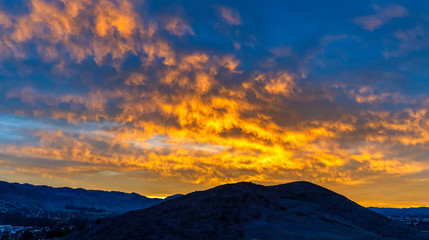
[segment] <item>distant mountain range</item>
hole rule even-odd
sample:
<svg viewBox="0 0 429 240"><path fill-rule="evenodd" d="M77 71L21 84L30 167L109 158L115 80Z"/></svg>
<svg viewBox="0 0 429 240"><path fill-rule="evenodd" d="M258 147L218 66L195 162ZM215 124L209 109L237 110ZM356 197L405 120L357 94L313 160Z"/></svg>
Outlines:
<svg viewBox="0 0 429 240"><path fill-rule="evenodd" d="M334 192L308 182L295 182L282 185L272 186L263 186L250 183L241 183L224 185L205 191L195 192L166 201L146 209L129 212L119 216L104 219L93 227L74 232L67 239L198 239L289 239L334 240L353 239L358 240L429 239L428 235L401 223L387 218L363 207Z"/></svg>
<svg viewBox="0 0 429 240"><path fill-rule="evenodd" d="M164 201L163 199L155 198L150 198L134 193L111 192L105 191L86 190L81 188L75 189L65 187L61 188L56 188L45 186L37 186L26 184L11 183L0 181L0 209L9 208L13 208L17 209L22 208L53 211L70 210L77 210L98 212L103 211L114 213L124 213L128 211L146 208L155 205Z"/></svg>
<svg viewBox="0 0 429 240"><path fill-rule="evenodd" d="M382 215L387 216L393 216L397 215L402 216L408 216L406 215L412 216L416 216L429 217L429 207L408 208L384 208L372 207L367 208Z"/></svg>

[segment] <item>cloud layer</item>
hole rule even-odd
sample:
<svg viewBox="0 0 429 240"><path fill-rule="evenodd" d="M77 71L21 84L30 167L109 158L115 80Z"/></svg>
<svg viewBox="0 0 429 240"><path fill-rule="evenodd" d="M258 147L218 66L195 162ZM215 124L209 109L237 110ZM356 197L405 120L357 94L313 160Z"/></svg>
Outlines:
<svg viewBox="0 0 429 240"><path fill-rule="evenodd" d="M428 103L426 77L427 52L429 45L425 43L427 20L425 9L429 7L385 2L375 5L371 2L358 2L352 7L337 1L331 1L309 8L310 3L261 3L244 1L207 3L192 1L179 4L175 1L89 0L65 1L32 0L0 3L0 147L0 172L10 180L43 182L50 179L58 184L133 191L151 195L182 192L228 182L251 181L268 184L297 180L308 180L341 190L362 202L400 204L417 195L412 190L399 194L376 195L370 190L360 190L364 186L370 189L387 189L397 180L398 187L419 186L428 180L422 177L429 167L427 145L429 141ZM415 205L429 199L416 199Z"/></svg>

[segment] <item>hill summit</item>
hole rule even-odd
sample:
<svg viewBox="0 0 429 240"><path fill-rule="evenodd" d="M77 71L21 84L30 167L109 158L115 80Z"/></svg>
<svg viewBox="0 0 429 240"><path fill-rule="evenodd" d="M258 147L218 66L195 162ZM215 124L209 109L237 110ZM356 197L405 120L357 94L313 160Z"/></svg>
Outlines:
<svg viewBox="0 0 429 240"><path fill-rule="evenodd" d="M331 239L357 239L361 240L370 239L429 239L417 231L365 208L330 190L308 182L296 182L274 186L264 186L246 182L222 185L205 191L195 192L166 201L162 203L146 209L129 212L122 215L104 220L94 227L76 232L67 238L71 239L241 239Z"/></svg>

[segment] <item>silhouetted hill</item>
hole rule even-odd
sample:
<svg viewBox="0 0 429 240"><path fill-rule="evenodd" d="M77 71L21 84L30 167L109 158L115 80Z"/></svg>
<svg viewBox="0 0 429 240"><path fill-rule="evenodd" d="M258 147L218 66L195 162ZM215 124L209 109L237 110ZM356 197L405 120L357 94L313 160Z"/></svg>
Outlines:
<svg viewBox="0 0 429 240"><path fill-rule="evenodd" d="M83 189L61 188L56 188L45 186L36 186L28 184L9 183L0 181L0 207L22 208L37 209L55 211L69 209L86 211L91 212L98 212L101 210L112 212L123 213L128 211L146 208L162 202L162 199L152 198L148 198L135 193L129 193L87 190Z"/></svg>
<svg viewBox="0 0 429 240"><path fill-rule="evenodd" d="M287 184L267 187L250 183L242 183L222 185L206 191L195 192L166 201L150 208L131 212L115 217L103 220L100 224L92 228L73 233L67 239L238 239L331 239L357 239L361 240L370 239L429 239L421 236L417 231L397 222L388 219L351 201L344 197L322 187L306 182L296 182Z"/></svg>

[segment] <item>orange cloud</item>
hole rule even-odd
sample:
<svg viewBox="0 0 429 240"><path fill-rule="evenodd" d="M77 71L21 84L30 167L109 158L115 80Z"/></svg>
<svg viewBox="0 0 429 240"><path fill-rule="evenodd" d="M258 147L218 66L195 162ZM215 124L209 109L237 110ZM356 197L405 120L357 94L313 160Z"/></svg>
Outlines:
<svg viewBox="0 0 429 240"><path fill-rule="evenodd" d="M182 22L183 21L177 18L173 18L167 23L165 27L170 33L174 35L181 36L187 34L193 35L195 34L191 27Z"/></svg>
<svg viewBox="0 0 429 240"><path fill-rule="evenodd" d="M114 59L122 59L127 53L132 52L136 53L145 49L150 51L150 47L142 48L141 44L137 43L138 39L150 39L154 31L155 27L153 23L146 22L134 12L134 6L128 1L116 1L102 0L94 1L80 0L72 2L68 1L54 2L42 0L32 0L30 3L30 10L28 14L20 16L7 16L0 13L0 23L11 29L9 34L3 36L3 42L8 42L13 41L18 44L35 39L42 39L50 44L40 44L38 47L42 57L47 60L54 60L60 58L61 53L55 53L52 44L62 44L64 50L74 59L79 62L88 57L93 57L96 62L100 64L105 56L111 54ZM82 34L93 35L86 39L81 37ZM160 43L154 43L163 49L167 48ZM161 57L165 57L163 54L166 50L160 50Z"/></svg>
<svg viewBox="0 0 429 240"><path fill-rule="evenodd" d="M96 113L111 122L121 123L119 128L97 129L82 132L77 135L71 132L57 131L50 132L40 131L34 134L39 140L40 146L4 146L0 153L20 157L35 157L60 161L70 160L93 165L92 171L103 171L108 165L124 172L140 170L154 172L159 178L178 179L183 182L213 184L218 184L233 181L285 182L285 174L298 178L303 177L325 182L339 182L343 184L361 184L382 175L400 175L419 172L428 168L421 163L390 158L384 153L365 146L351 148L339 145L339 139L357 130L355 117L347 118L336 121L317 121L303 122L295 128L280 126L271 121L269 115L262 114L264 105L256 105L248 103L243 92L248 91L244 88L231 90L225 89L217 95L204 96L204 91L191 92L173 97L168 97L158 92L132 94L128 91L106 92L94 92L85 97L79 97L68 95L60 98L60 102L86 105L87 110L80 114L64 111L52 112L51 118L58 119L62 118L76 124L83 121L98 121ZM105 112L105 97L122 97L121 112L117 115L111 116ZM410 126L382 125L404 131ZM159 120L144 117L160 113ZM426 113L420 112L410 116L420 118ZM32 101L37 101L38 96L31 96ZM348 169L354 161L357 167ZM52 99L45 95L42 99ZM365 178L360 174L370 174ZM252 117L251 112L259 113Z"/></svg>
<svg viewBox="0 0 429 240"><path fill-rule="evenodd" d="M143 74L139 73L133 73L125 80L125 84L128 85L132 85L136 86L140 85L144 85L145 81L147 80L145 76Z"/></svg>

